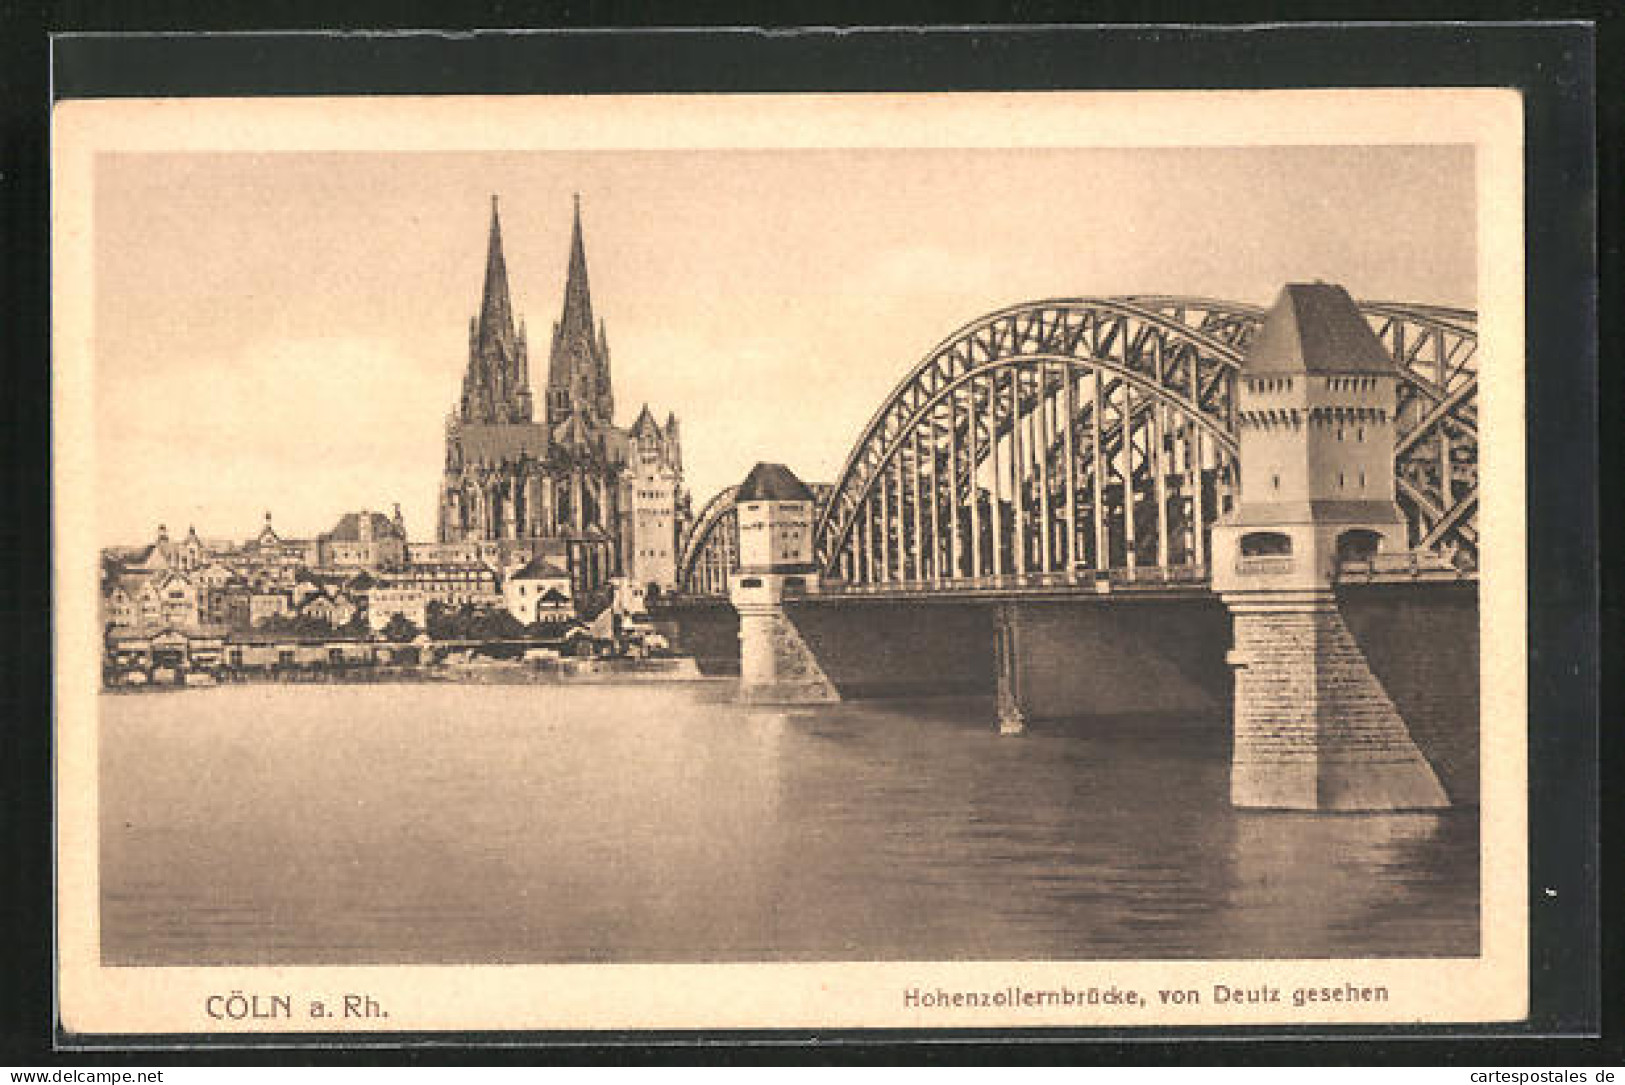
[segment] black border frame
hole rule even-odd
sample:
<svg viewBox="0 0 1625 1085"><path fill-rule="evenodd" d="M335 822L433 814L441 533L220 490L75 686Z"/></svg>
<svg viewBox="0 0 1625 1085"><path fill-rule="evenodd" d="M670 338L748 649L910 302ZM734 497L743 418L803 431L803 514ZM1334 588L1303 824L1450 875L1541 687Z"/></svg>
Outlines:
<svg viewBox="0 0 1625 1085"><path fill-rule="evenodd" d="M1522 1061L1585 1062L1583 1051L1618 1050L1619 1039L1534 1043L1529 1038L1596 1035L1602 1024L1598 891L1598 582L1596 214L1599 164L1619 192L1618 146L1595 158L1595 102L1618 102L1618 86L1605 67L1599 100L1593 28L1582 23L1279 24L1265 29L1211 26L993 26L929 31L600 30L566 34L413 33L382 36L262 33L230 37L97 35L10 40L20 63L0 78L7 91L1 180L6 185L0 287L23 302L1 322L16 391L5 399L14 513L0 528L0 552L19 572L0 597L14 649L0 663L0 692L11 712L3 845L19 865L21 893L5 903L38 908L10 925L8 996L22 1008L7 1017L5 1052L37 1061L116 1056L130 1063L400 1061L442 1063L458 1043L502 1044L479 1053L510 1062L514 1044L546 1044L552 1061L788 1061L963 1060L1054 1061L1057 1041L1091 1041L1090 1060L1228 1059L1415 1063L1431 1055L1481 1060L1515 1036ZM1531 1019L1522 1025L1200 1030L763 1033L716 1033L477 1033L346 1038L285 1036L250 1045L241 1038L64 1036L53 1032L49 751L49 546L49 421L48 102L78 97L198 95L1212 88L1400 86L1515 86L1525 97L1530 628L1530 704L1560 724L1530 728ZM190 25L229 24L250 10L226 5ZM1314 1049L1276 1045L1310 1037L1369 1041ZM1610 637L1617 652L1617 585L1610 583ZM414 11L367 12L377 28ZM1482 1038L1456 1047L1415 1041L1452 1036ZM1151 14L1149 4L1115 6L1132 18ZM1167 1046L1166 1041L1200 1036L1216 1042ZM1603 331L1618 331L1616 312L1607 312ZM1223 16L1259 17L1244 4ZM1600 204L1613 224L1618 207Z"/></svg>

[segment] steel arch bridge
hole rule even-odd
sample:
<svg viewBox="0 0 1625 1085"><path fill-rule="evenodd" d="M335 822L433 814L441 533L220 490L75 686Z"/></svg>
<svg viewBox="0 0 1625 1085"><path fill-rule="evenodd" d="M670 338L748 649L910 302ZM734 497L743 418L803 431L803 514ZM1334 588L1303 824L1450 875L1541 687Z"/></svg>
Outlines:
<svg viewBox="0 0 1625 1085"><path fill-rule="evenodd" d="M859 589L1043 588L1088 573L1144 582L1206 581L1210 528L1236 499L1235 381L1242 359L1264 318L1262 307L1213 299L1142 295L1033 301L986 314L942 341L910 371L867 424L836 483L823 494L815 537L816 559L827 582ZM1459 570L1474 571L1477 563L1477 316L1469 311L1408 303L1361 302L1360 309L1400 369L1396 454L1396 489L1414 547L1445 553ZM724 590L737 528L730 489L713 498L691 534L680 570L684 588L704 595Z"/></svg>

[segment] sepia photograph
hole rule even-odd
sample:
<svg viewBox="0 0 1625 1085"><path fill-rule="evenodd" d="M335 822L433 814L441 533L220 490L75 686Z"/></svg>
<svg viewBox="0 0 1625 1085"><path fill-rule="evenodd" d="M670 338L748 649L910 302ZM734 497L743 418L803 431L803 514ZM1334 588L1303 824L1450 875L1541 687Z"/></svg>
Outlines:
<svg viewBox="0 0 1625 1085"><path fill-rule="evenodd" d="M1501 91L1231 93L71 102L57 108L55 215L59 962L65 1027L96 1033L457 1029L1090 1026L1516 1020L1526 1007L1521 274L1519 100Z"/></svg>

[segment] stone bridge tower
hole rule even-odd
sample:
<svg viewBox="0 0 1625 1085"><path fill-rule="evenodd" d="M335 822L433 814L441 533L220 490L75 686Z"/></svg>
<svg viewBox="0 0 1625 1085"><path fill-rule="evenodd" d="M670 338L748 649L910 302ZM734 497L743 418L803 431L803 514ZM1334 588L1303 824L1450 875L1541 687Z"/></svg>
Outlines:
<svg viewBox="0 0 1625 1085"><path fill-rule="evenodd" d="M783 607L785 599L817 591L818 582L813 547L815 497L810 489L784 465L758 462L736 493L740 568L730 579L730 599L738 614L741 655L741 700L759 703L809 703L837 701L841 698Z"/></svg>
<svg viewBox="0 0 1625 1085"><path fill-rule="evenodd" d="M1234 725L1232 800L1236 806L1322 810L1386 810L1446 807L1446 794L1342 617L1333 588L1340 561L1406 549L1404 518L1395 501L1393 449L1397 369L1346 291L1338 285L1287 284L1269 312L1241 368L1237 389L1241 501L1213 530L1213 583L1233 615Z"/></svg>

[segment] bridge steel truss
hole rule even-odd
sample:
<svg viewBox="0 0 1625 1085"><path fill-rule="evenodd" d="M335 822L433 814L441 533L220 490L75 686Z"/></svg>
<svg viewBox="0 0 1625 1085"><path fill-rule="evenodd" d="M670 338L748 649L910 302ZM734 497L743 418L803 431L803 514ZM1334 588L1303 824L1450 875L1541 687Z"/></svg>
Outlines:
<svg viewBox="0 0 1625 1085"><path fill-rule="evenodd" d="M1205 581L1211 525L1236 499L1235 383L1239 366L1265 314L1256 306L1199 298L1137 296L1046 300L1011 307L980 317L940 343L902 381L866 426L819 517L816 556L824 576L838 585L904 590L925 585L1037 589L1087 574L1137 582ZM1360 309L1400 368L1396 458L1397 497L1409 521L1412 546L1447 553L1459 569L1472 570L1477 560L1476 316L1471 312L1403 303L1364 302Z"/></svg>
<svg viewBox="0 0 1625 1085"><path fill-rule="evenodd" d="M1118 582L1180 584L1206 581L1211 526L1236 500L1235 386L1237 371L1265 315L1261 307L1212 299L1164 296L1043 300L1017 305L980 317L938 344L901 382L866 426L834 487L815 486L820 506L814 547L821 570L833 590L1043 589L1101 575ZM1463 571L1477 569L1477 316L1470 311L1396 302L1361 302L1361 311L1400 368L1395 481L1414 547L1447 553ZM728 574L737 567L736 486L708 501L685 542L678 571L683 591L698 595L725 595Z"/></svg>
<svg viewBox="0 0 1625 1085"><path fill-rule="evenodd" d="M1364 301L1358 306L1400 370L1396 423L1396 491L1410 526L1412 547L1446 553L1460 570L1476 571L1478 554L1477 313L1468 310L1406 302ZM1203 299L1168 297L1134 297L1136 303L1163 313L1245 351L1261 323L1265 312L1257 306Z"/></svg>
<svg viewBox="0 0 1625 1085"><path fill-rule="evenodd" d="M689 594L710 596L727 594L729 574L738 568L738 526L735 500L739 487L734 485L725 488L708 501L695 521L682 548L678 565L678 582L681 590Z"/></svg>

